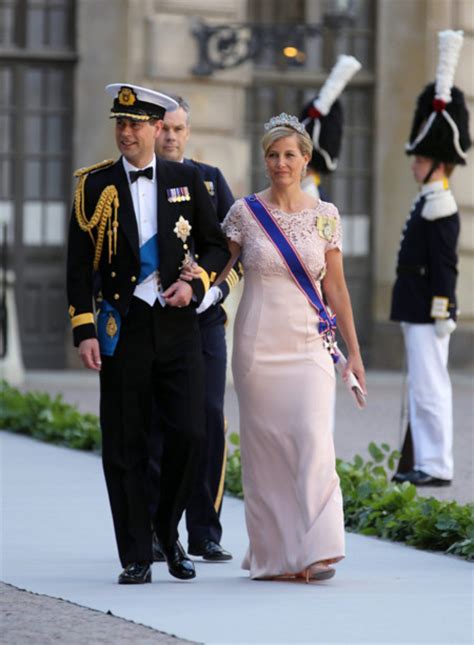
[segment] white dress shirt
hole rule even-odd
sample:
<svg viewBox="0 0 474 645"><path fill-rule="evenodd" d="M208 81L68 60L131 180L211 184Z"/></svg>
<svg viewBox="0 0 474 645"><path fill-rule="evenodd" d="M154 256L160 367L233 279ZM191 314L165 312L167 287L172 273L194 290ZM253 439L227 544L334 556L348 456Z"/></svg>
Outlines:
<svg viewBox="0 0 474 645"><path fill-rule="evenodd" d="M137 223L140 247L158 232L157 198L156 158L154 154L153 158L145 168L153 167L153 177L151 180L143 176L139 177L135 182L131 183L129 172L132 171L142 170L135 167L131 164L122 156L122 160L128 181ZM153 306L156 300L159 300L162 307L166 304L161 292L161 287L159 284L159 275L157 270L136 287L133 295Z"/></svg>

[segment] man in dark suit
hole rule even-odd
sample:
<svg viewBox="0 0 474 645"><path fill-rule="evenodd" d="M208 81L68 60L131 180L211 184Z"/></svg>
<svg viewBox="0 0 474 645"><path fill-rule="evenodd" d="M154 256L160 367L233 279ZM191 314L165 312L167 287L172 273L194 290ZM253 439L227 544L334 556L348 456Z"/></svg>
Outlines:
<svg viewBox="0 0 474 645"><path fill-rule="evenodd" d="M102 457L122 571L118 582L124 585L151 582L152 542L151 525L158 526L160 544L171 575L181 579L195 578L194 566L177 542L177 525L193 488L204 434L204 401L202 356L196 310L210 287L210 275L221 272L230 256L207 192L196 168L155 159L154 143L162 128L165 110L177 108L176 101L165 95L138 86L114 84L105 89L114 99L110 117L115 118L116 143L122 155L118 162L109 161L75 173L79 178L69 235L67 287L74 342L86 367L100 371L101 403ZM149 511L148 464L152 408L156 399L164 438L160 501L152 518ZM198 258L202 273L190 283L180 280L180 272ZM93 295L97 296L97 324L93 308Z"/></svg>
<svg viewBox="0 0 474 645"><path fill-rule="evenodd" d="M198 309L204 365L206 433L205 446L200 463L198 476L193 493L186 508L186 521L188 533L188 550L190 554L200 556L207 560L222 561L231 559L232 555L221 547L222 528L219 517L222 503L226 460L224 401L226 374L226 349L225 332L226 314L222 304L232 287L236 285L242 276L242 269L239 261L225 281L218 286L211 286ZM196 169L202 177L220 222L222 222L234 200L232 193L220 170L213 166L185 158L185 148L190 135L190 107L182 97L174 96L179 108L165 115L164 126L156 141L155 151L161 158L171 161L181 162L184 166ZM160 493L159 463L155 463L153 476L157 500ZM156 560L160 560L160 552L156 548L154 553ZM159 446L157 446L157 459L159 459Z"/></svg>

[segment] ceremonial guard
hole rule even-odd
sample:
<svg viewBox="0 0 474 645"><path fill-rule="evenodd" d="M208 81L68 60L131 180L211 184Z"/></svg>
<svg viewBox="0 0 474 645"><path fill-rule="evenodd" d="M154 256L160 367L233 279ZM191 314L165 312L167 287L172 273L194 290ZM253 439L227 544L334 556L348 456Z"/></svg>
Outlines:
<svg viewBox="0 0 474 645"><path fill-rule="evenodd" d="M311 159L308 164L306 176L302 182L302 189L317 199L321 197L324 201L328 201L320 187L321 179L321 174L326 175L336 171L341 148L343 129L343 111L341 103L338 98L347 84L362 66L353 56L340 55L337 61L316 97L306 104L300 116L300 120L305 126L307 131L312 138L314 147Z"/></svg>
<svg viewBox="0 0 474 645"><path fill-rule="evenodd" d="M458 209L447 179L457 164L466 165L466 150L470 147L468 116L463 93L452 83L463 39L463 32L447 30L439 33L439 59L435 83L429 84L418 97L410 138L406 146L406 153L414 156L412 171L420 189L404 227L397 262L397 276L392 295L391 320L401 322L406 351L408 371L408 401L409 423L398 471L394 477L394 481L411 483L419 486L444 486L450 484L453 476L452 444L453 440L452 392L448 369L448 354L450 335L456 328L456 313L457 248L460 226Z"/></svg>
<svg viewBox="0 0 474 645"><path fill-rule="evenodd" d="M198 477L193 492L186 509L186 523L188 534L188 553L213 561L223 561L232 559L232 555L221 547L222 527L219 518L223 499L226 459L224 399L226 376L226 350L225 327L227 316L222 304L231 290L239 281L242 276L242 266L238 261L222 284L211 286L197 310L204 363L204 371L206 434L205 445L200 461ZM234 197L221 171L216 167L184 157L186 144L190 135L190 107L182 97L174 96L179 108L166 114L163 129L157 139L155 148L158 155L167 160L182 162L184 166L197 170L207 189L220 223L234 202ZM155 462L151 470L154 493L157 501L160 492L160 464ZM155 542L154 557L157 562L163 559L158 546ZM157 446L157 459L161 446Z"/></svg>
<svg viewBox="0 0 474 645"><path fill-rule="evenodd" d="M100 371L102 456L122 570L118 583L133 584L151 582L152 524L158 528L158 537L171 575L181 579L195 578L194 565L177 543L177 525L193 489L204 432L204 399L202 355L196 309L209 289L212 276L222 271L230 256L206 188L195 168L155 158L154 143L162 128L165 111L178 107L175 101L164 94L130 84L112 84L105 89L114 98L110 116L115 119L115 137L121 158L77 171L78 183L69 234L67 277L69 309L75 344L86 367ZM150 514L148 468L152 407L155 400L164 439L160 499L153 518ZM181 271L198 260L201 270L199 277L190 283L179 279Z"/></svg>

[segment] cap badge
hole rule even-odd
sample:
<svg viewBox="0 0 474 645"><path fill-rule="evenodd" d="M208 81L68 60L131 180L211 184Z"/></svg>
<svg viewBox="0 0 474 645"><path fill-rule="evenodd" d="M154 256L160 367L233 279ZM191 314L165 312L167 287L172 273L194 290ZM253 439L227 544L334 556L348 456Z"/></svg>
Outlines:
<svg viewBox="0 0 474 645"><path fill-rule="evenodd" d="M118 100L119 104L126 106L133 106L137 100L137 96L132 88L128 87L122 87L118 94Z"/></svg>
<svg viewBox="0 0 474 645"><path fill-rule="evenodd" d="M181 187L171 188L167 189L167 198L170 203L177 203L191 200L189 189L186 185Z"/></svg>
<svg viewBox="0 0 474 645"><path fill-rule="evenodd" d="M337 223L336 219L325 216L318 216L316 219L316 228L320 237L324 239L329 242L332 240L336 231Z"/></svg>

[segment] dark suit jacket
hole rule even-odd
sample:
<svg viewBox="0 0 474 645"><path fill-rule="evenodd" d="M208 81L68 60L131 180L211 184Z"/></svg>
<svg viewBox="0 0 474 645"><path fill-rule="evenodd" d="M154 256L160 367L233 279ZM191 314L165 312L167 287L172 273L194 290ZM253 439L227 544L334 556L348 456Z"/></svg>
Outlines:
<svg viewBox="0 0 474 645"><path fill-rule="evenodd" d="M448 309L449 317L456 319L456 297L455 293L457 276L457 245L460 227L459 213L455 212L447 216L431 221L424 218L422 214L427 199L423 196L415 203L405 227L397 262L397 278L392 293L391 320L415 323L433 323L434 319L430 315L433 297L441 297L449 300Z"/></svg>
<svg viewBox="0 0 474 645"><path fill-rule="evenodd" d="M222 223L227 213L235 200L231 190L219 168L200 162L190 159L184 159L184 163L197 168L207 188L216 212L219 222ZM232 287L236 285L243 276L243 269L240 261L237 261L226 280L219 285L222 295L221 304L226 299ZM211 318L211 314L214 313L213 319L216 314L215 308L212 307L200 315L200 321L206 321ZM220 315L225 320L226 316L223 310Z"/></svg>
<svg viewBox="0 0 474 645"><path fill-rule="evenodd" d="M81 231L73 212L70 225L68 248L67 279L68 298L75 345L79 344L83 339L96 337L95 325L90 316L93 310L94 283L98 277L103 297L115 307L122 316L127 314L140 270L139 242L137 222L127 179L121 158L110 166L90 173L86 179L84 193L84 210L88 220L92 216L101 192L106 186L113 185L117 188L119 199L117 252L109 263L106 238L97 276L93 276L94 245L88 233ZM158 219L159 269L163 289L168 288L178 277L184 256L183 243L173 230L179 217L183 216L193 228L188 243L198 259L199 265L204 269L203 278L191 282L196 306L200 303L209 284L209 276L212 272L219 273L225 266L229 257L226 241L221 231L208 194L197 169L183 164L157 159L156 169L158 181ZM191 200L170 203L166 189L187 187Z"/></svg>

